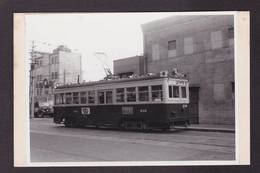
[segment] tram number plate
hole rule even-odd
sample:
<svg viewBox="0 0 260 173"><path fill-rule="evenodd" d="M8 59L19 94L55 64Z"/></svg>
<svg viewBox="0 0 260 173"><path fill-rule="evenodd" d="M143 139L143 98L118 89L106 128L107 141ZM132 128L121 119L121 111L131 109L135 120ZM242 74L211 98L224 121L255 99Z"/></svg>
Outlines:
<svg viewBox="0 0 260 173"><path fill-rule="evenodd" d="M81 113L85 115L89 115L90 113L90 108L88 107L82 107L81 109Z"/></svg>
<svg viewBox="0 0 260 173"><path fill-rule="evenodd" d="M129 106L123 106L122 109L122 114L125 115L132 115L133 113L133 107Z"/></svg>

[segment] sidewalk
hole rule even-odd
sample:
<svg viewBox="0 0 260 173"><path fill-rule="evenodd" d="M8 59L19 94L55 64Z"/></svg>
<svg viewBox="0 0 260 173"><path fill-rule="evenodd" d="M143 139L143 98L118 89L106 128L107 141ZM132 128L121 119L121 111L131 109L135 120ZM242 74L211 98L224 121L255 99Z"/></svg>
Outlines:
<svg viewBox="0 0 260 173"><path fill-rule="evenodd" d="M177 127L178 129L182 129L198 131L203 131L216 132L220 132L235 133L235 125L224 125L218 124L220 125L210 124L192 124L187 127Z"/></svg>

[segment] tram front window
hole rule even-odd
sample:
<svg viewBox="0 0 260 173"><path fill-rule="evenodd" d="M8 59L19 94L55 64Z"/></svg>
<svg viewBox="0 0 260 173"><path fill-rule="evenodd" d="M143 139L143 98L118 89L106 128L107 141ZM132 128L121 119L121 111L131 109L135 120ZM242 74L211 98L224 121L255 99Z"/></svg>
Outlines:
<svg viewBox="0 0 260 173"><path fill-rule="evenodd" d="M179 98L180 94L179 93L179 86L169 86L169 98Z"/></svg>
<svg viewBox="0 0 260 173"><path fill-rule="evenodd" d="M181 87L182 97L182 98L186 98L187 96L186 91L186 87Z"/></svg>
<svg viewBox="0 0 260 173"><path fill-rule="evenodd" d="M178 98L179 96L179 87L177 86L173 86L173 96L174 98Z"/></svg>

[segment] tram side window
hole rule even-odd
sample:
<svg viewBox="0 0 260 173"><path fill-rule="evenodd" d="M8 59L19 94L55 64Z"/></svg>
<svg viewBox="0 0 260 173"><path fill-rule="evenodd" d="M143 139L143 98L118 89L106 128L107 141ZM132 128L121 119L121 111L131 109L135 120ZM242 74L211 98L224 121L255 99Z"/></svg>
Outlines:
<svg viewBox="0 0 260 173"><path fill-rule="evenodd" d="M120 88L116 89L116 102L124 102L124 96L125 98L124 93L124 88Z"/></svg>
<svg viewBox="0 0 260 173"><path fill-rule="evenodd" d="M66 93L66 104L71 104L72 102L72 97L71 93Z"/></svg>
<svg viewBox="0 0 260 173"><path fill-rule="evenodd" d="M55 100L55 105L61 104L60 103L59 94L55 94L55 98L54 96Z"/></svg>
<svg viewBox="0 0 260 173"><path fill-rule="evenodd" d="M86 104L87 102L87 97L85 96L87 96L86 93L87 92L80 92L80 100L81 104Z"/></svg>
<svg viewBox="0 0 260 173"><path fill-rule="evenodd" d="M169 86L169 98L178 98L180 96L179 91L179 87L177 86Z"/></svg>
<svg viewBox="0 0 260 173"><path fill-rule="evenodd" d="M65 94L63 93L60 94L60 100L61 98L60 102L61 100L60 104L65 104Z"/></svg>
<svg viewBox="0 0 260 173"><path fill-rule="evenodd" d="M182 97L182 98L186 98L187 97L186 88L187 87L181 87Z"/></svg>
<svg viewBox="0 0 260 173"><path fill-rule="evenodd" d="M112 103L112 91L106 91L106 103Z"/></svg>
<svg viewBox="0 0 260 173"><path fill-rule="evenodd" d="M73 104L79 104L79 93L77 92L73 92Z"/></svg>
<svg viewBox="0 0 260 173"><path fill-rule="evenodd" d="M153 85L155 86L151 86L152 94L152 101L162 101L163 99L162 89L162 85Z"/></svg>
<svg viewBox="0 0 260 173"><path fill-rule="evenodd" d="M136 91L135 87L129 87L131 88L126 88L127 96L127 102L135 102L136 100Z"/></svg>
<svg viewBox="0 0 260 173"><path fill-rule="evenodd" d="M98 103L100 104L104 104L105 102L105 96L104 91L99 91L98 94Z"/></svg>
<svg viewBox="0 0 260 173"><path fill-rule="evenodd" d="M149 101L149 97L148 86L141 86L143 87L138 87L138 91L139 101Z"/></svg>
<svg viewBox="0 0 260 173"><path fill-rule="evenodd" d="M95 91L88 91L88 103L90 104L94 104L95 102Z"/></svg>

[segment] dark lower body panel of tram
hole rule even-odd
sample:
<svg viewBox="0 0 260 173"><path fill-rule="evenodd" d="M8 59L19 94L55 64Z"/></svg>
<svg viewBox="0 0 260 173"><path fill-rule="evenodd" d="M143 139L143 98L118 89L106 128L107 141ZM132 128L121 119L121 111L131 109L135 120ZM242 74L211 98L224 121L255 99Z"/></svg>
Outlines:
<svg viewBox="0 0 260 173"><path fill-rule="evenodd" d="M87 106L78 106L54 107L54 122L58 124L63 123L67 127L83 127L89 125L99 127L105 126L116 127L124 129L143 129L141 130L158 129L167 130L173 128L176 126L186 126L190 123L189 118L188 104L150 104L148 105L140 104L138 105L109 105Z"/></svg>

